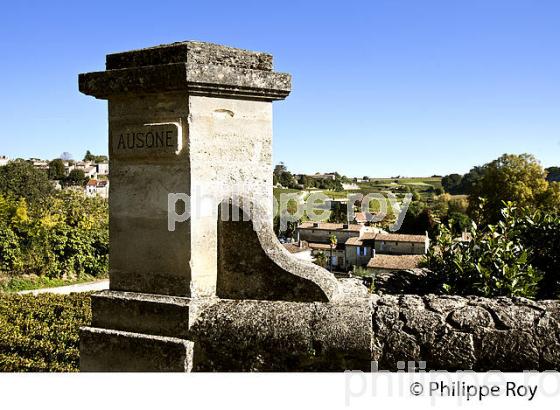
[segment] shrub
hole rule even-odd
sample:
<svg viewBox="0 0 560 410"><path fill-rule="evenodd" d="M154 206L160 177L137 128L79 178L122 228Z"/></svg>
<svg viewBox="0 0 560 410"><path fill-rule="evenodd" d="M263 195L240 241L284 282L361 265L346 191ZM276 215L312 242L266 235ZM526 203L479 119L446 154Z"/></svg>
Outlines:
<svg viewBox="0 0 560 410"><path fill-rule="evenodd" d="M79 192L66 191L47 197L44 204L28 204L26 200L0 196L0 271L11 276L34 274L51 278L93 276L102 276L106 274L108 266L108 221L107 202L98 198L86 198Z"/></svg>
<svg viewBox="0 0 560 410"><path fill-rule="evenodd" d="M540 211L532 213L520 212L518 227L520 240L526 247L532 249L532 252L530 261L533 266L543 272L543 278L539 286L539 292L538 296L541 298L556 298L560 297L560 215L546 214Z"/></svg>
<svg viewBox="0 0 560 410"><path fill-rule="evenodd" d="M56 295L50 294L44 294L36 296L30 295L0 294L0 372L71 372L79 370L79 328L90 323L91 319L90 300L89 294Z"/></svg>
<svg viewBox="0 0 560 410"><path fill-rule="evenodd" d="M502 296L512 297L517 296L532 298L536 297L539 283L542 278L542 273L531 264L534 257L532 248L526 246L521 239L519 228L519 219L512 205L508 204L502 211L503 219L495 225L490 225L482 231L473 223L470 230L472 240L468 242L455 241L449 227L441 226L439 234L434 245L427 255L426 266L434 272L444 291L448 293L462 295L477 295L489 297Z"/></svg>

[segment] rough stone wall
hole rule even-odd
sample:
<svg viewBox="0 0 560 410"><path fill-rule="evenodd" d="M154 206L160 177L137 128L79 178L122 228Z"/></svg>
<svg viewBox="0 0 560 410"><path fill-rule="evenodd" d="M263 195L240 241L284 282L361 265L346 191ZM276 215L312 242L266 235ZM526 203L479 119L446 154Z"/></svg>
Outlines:
<svg viewBox="0 0 560 410"><path fill-rule="evenodd" d="M463 370L486 371L560 370L560 301L535 302L524 299L460 297L448 296L374 295L369 298L351 298L342 303L304 303L244 300L218 300L204 309L189 333L195 347L193 371L335 371L356 370L369 371L376 361L380 370L397 371L399 362L426 361L426 369L452 371Z"/></svg>
<svg viewBox="0 0 560 410"><path fill-rule="evenodd" d="M396 370L398 361L425 361L428 369L439 370L512 371L535 370L560 370L560 301L544 301L536 302L525 299L464 297L444 296L385 295L372 297L373 311L373 360L378 360L380 369Z"/></svg>

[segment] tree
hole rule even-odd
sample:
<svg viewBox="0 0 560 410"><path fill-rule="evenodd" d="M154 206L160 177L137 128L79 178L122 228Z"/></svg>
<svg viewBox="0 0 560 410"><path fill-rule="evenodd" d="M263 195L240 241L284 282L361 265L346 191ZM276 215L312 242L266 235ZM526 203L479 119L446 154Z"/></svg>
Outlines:
<svg viewBox="0 0 560 410"><path fill-rule="evenodd" d="M547 181L552 182L560 182L560 167L551 167L544 169L547 173L547 178L546 176Z"/></svg>
<svg viewBox="0 0 560 410"><path fill-rule="evenodd" d="M49 179L54 180L60 180L64 178L65 176L65 171L64 162L60 159L55 159L49 162L49 168L48 173Z"/></svg>
<svg viewBox="0 0 560 410"><path fill-rule="evenodd" d="M67 184L73 186L85 184L86 178L83 170L79 169L75 169L71 171L66 179Z"/></svg>
<svg viewBox="0 0 560 410"><path fill-rule="evenodd" d="M278 181L279 181L281 185L287 188L292 188L296 186L297 185L293 176L290 172L286 171L281 173Z"/></svg>
<svg viewBox="0 0 560 410"><path fill-rule="evenodd" d="M483 177L484 171L483 167L479 166L474 166L468 173L464 175L459 186L458 185L456 194L461 194L470 195L473 191L478 185Z"/></svg>
<svg viewBox="0 0 560 410"><path fill-rule="evenodd" d="M0 194L6 196L12 196L16 198L24 198L31 204L42 201L53 192L53 186L49 180L46 172L34 168L32 164L22 160L16 160L8 163L7 165L0 167Z"/></svg>
<svg viewBox="0 0 560 410"><path fill-rule="evenodd" d="M433 215L432 210L426 207L425 203L417 202L412 202L406 214L399 232L400 233L422 235L428 232L431 236L436 232L437 222Z"/></svg>
<svg viewBox="0 0 560 410"><path fill-rule="evenodd" d="M325 252L318 252L320 253L316 254L314 263L319 266L325 268L327 265L327 259L325 254L323 253Z"/></svg>
<svg viewBox="0 0 560 410"><path fill-rule="evenodd" d="M280 163L276 165L274 169L273 174L278 180L284 172L287 172L287 168L285 164L282 162L280 162Z"/></svg>
<svg viewBox="0 0 560 410"><path fill-rule="evenodd" d="M93 161L95 160L95 156L89 151L91 150L87 150L85 155L84 156L83 160L86 161Z"/></svg>
<svg viewBox="0 0 560 410"><path fill-rule="evenodd" d="M540 164L533 156L528 154L516 155L505 155L485 165L481 169L482 177L478 183L471 188L469 213L474 220L482 224L493 224L499 222L504 202L512 202L518 207L532 210L543 209L541 210L555 209L560 206L560 191L557 182L549 183L546 179L546 173Z"/></svg>
<svg viewBox="0 0 560 410"><path fill-rule="evenodd" d="M463 177L462 175L456 174L451 174L443 177L441 182L442 186L445 190L447 192L451 194L459 194L461 184Z"/></svg>
<svg viewBox="0 0 560 410"><path fill-rule="evenodd" d="M340 179L335 179L334 184L334 191L339 192L345 191L344 190L342 183Z"/></svg>
<svg viewBox="0 0 560 410"><path fill-rule="evenodd" d="M336 249L337 243L337 239L336 235L332 234L329 236L330 248L330 262L329 264L331 273L333 269L333 251L335 247Z"/></svg>
<svg viewBox="0 0 560 410"><path fill-rule="evenodd" d="M60 156L60 160L61 159L64 161L69 161L73 159L73 157L71 153L67 152L63 152Z"/></svg>

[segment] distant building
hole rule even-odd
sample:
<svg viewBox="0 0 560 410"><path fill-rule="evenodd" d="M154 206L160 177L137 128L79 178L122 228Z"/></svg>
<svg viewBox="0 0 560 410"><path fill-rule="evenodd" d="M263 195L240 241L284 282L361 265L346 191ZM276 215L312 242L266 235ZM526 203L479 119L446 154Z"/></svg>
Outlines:
<svg viewBox="0 0 560 410"><path fill-rule="evenodd" d="M95 165L96 167L96 171L98 176L108 176L109 174L109 164L107 163L99 163Z"/></svg>
<svg viewBox="0 0 560 410"><path fill-rule="evenodd" d="M97 169L98 168L94 165L89 165L84 168L84 176L89 179L94 179L94 180L98 178Z"/></svg>
<svg viewBox="0 0 560 410"><path fill-rule="evenodd" d="M388 255L378 254L373 258L371 258L366 267L374 273L388 272L418 268L423 258L421 255Z"/></svg>
<svg viewBox="0 0 560 410"><path fill-rule="evenodd" d="M335 173L329 173L323 174L318 173L311 175L306 175L309 177L318 180L333 180L333 182L336 178L336 177Z"/></svg>
<svg viewBox="0 0 560 410"><path fill-rule="evenodd" d="M355 212L354 215L354 220L353 222L357 224L364 224L368 221L364 212Z"/></svg>
<svg viewBox="0 0 560 410"><path fill-rule="evenodd" d="M416 255L422 255L426 253L429 247L429 239L428 235L385 234L378 234L375 238L375 249L377 253L392 254L397 254L401 255L405 254Z"/></svg>
<svg viewBox="0 0 560 410"><path fill-rule="evenodd" d="M109 180L102 180L90 179L87 183L84 189L84 192L87 197L95 197L108 198L109 194Z"/></svg>
<svg viewBox="0 0 560 410"><path fill-rule="evenodd" d="M8 164L9 161L10 163L10 159L6 156L0 156L0 166L4 166Z"/></svg>
<svg viewBox="0 0 560 410"><path fill-rule="evenodd" d="M46 172L49 168L49 161L36 158L30 158L29 162L33 165L33 167L37 169L46 170Z"/></svg>
<svg viewBox="0 0 560 410"><path fill-rule="evenodd" d="M348 270L355 266L366 266L372 259L376 259L381 255L417 255L421 258L427 251L429 247L429 239L427 235L412 235L387 233L377 228L365 226L365 224L344 224L303 222L297 228L298 242L305 241L313 256L322 253L331 258L331 265L338 270ZM330 238L334 235L337 239L336 247L331 245ZM363 219L360 214L357 219Z"/></svg>

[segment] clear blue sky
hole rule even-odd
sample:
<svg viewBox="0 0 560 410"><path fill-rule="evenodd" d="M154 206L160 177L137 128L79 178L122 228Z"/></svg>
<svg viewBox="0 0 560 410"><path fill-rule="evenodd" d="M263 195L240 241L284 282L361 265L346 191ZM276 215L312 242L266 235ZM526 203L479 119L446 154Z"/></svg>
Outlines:
<svg viewBox="0 0 560 410"><path fill-rule="evenodd" d="M468 171L472 166L487 162L504 153L533 153L546 166L560 164L560 2L556 0L400 0L279 2L255 1L112 1L78 2L52 1L12 1L3 3L0 19L0 123L0 156L56 158L65 150L80 159L87 148L96 153L107 153L106 103L80 94L77 89L77 73L104 69L104 57L107 53L190 39L213 42L274 53L276 69L293 74L293 93L284 101L275 103L274 161L284 161L293 172L337 171L352 176L433 175Z"/></svg>

